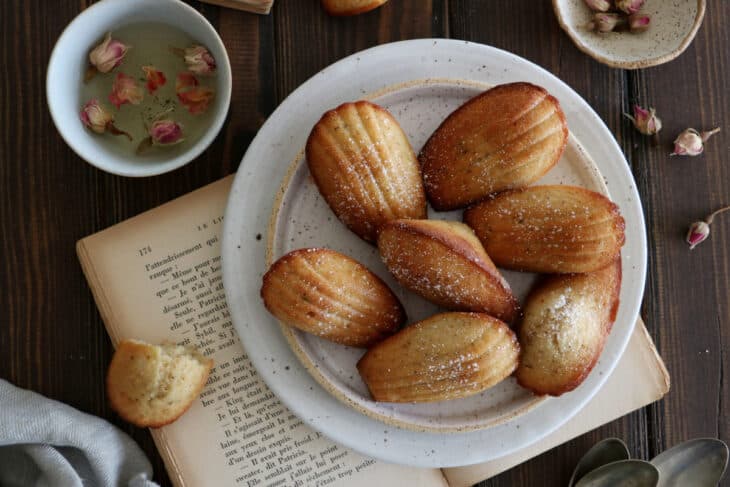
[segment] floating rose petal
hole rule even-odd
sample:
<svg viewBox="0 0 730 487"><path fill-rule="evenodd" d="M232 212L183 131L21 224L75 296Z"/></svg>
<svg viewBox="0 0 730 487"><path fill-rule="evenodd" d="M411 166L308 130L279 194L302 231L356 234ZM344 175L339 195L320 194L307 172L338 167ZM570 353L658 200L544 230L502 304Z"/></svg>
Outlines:
<svg viewBox="0 0 730 487"><path fill-rule="evenodd" d="M200 114L206 111L210 102L214 96L214 92L211 88L199 85L198 81L192 73L188 72L183 72L177 75L176 86L176 91L178 99L182 105L186 107L191 114Z"/></svg>
<svg viewBox="0 0 730 487"><path fill-rule="evenodd" d="M95 133L102 134L108 131L114 135L124 135L132 141L132 137L126 132L118 129L113 123L113 115L106 111L99 103L97 99L91 99L83 107L80 114L80 119L84 125Z"/></svg>
<svg viewBox="0 0 730 487"><path fill-rule="evenodd" d="M117 75L112 86L112 91L109 97L110 101L118 110L122 104L130 103L134 105L140 104L144 97L144 91L137 83L135 79L120 72Z"/></svg>
<svg viewBox="0 0 730 487"><path fill-rule="evenodd" d="M183 141L182 125L170 119L156 120L149 128L149 134L152 140L155 145L173 145Z"/></svg>
<svg viewBox="0 0 730 487"><path fill-rule="evenodd" d="M146 82L146 87L149 93L153 94L157 89L165 84L167 80L163 72L155 69L154 66L142 66L142 70L145 72Z"/></svg>

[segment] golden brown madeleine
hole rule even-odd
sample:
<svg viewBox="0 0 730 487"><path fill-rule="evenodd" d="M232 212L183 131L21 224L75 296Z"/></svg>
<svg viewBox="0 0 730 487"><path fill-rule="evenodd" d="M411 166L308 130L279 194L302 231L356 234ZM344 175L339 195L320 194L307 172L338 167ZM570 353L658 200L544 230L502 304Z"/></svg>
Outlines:
<svg viewBox="0 0 730 487"><path fill-rule="evenodd" d="M403 286L443 307L454 310L484 312L510 323L517 317L519 307L508 284L499 272L470 228L458 222L431 220L395 220L382 225L378 240L378 249L387 268Z"/></svg>
<svg viewBox="0 0 730 487"><path fill-rule="evenodd" d="M520 384L538 394L558 396L574 389L583 382L600 356L606 338L614 322L618 306L621 280L621 261L619 257L613 264L592 273L553 276L549 277L530 294L527 300L521 325L518 332L522 352L516 376Z"/></svg>
<svg viewBox="0 0 730 487"><path fill-rule="evenodd" d="M351 258L329 249L311 248L296 250L285 255L275 262L264 276L261 294L267 309L280 320L288 325L338 343L358 347L368 347L397 331L406 319L404 309L397 298L383 281L365 267Z"/></svg>
<svg viewBox="0 0 730 487"><path fill-rule="evenodd" d="M546 273L580 273L593 271L606 266L618 257L625 240L624 231L625 224L617 206L603 195L583 188L560 185L531 187L521 190L508 191L486 200L467 210L464 214L464 220L473 229L489 255L497 266L517 270Z"/></svg>
<svg viewBox="0 0 730 487"><path fill-rule="evenodd" d="M335 16L349 16L367 12L380 6L387 2L387 0L321 0L322 6L328 14Z"/></svg>
<svg viewBox="0 0 730 487"><path fill-rule="evenodd" d="M426 143L419 156L423 171L425 188L430 202L436 210L451 210L469 205L492 193L527 186L540 178L558 162L567 143L568 131L566 120L557 100L540 87L522 82L499 85L471 99L447 117Z"/></svg>
<svg viewBox="0 0 730 487"><path fill-rule="evenodd" d="M411 325L373 347L358 361L357 368L375 400L386 402L431 402L466 397L480 392L498 383L507 377L517 368L520 346L514 333L505 323L488 315L479 313L450 312L436 315Z"/></svg>
<svg viewBox="0 0 730 487"><path fill-rule="evenodd" d="M366 100L353 103L346 103L324 114L320 121L314 126L306 144L306 158L311 173L322 195L339 219L361 238L371 242L376 240L378 227L386 221L401 218L426 218L426 202L418 162L407 138L396 120L384 109Z"/></svg>

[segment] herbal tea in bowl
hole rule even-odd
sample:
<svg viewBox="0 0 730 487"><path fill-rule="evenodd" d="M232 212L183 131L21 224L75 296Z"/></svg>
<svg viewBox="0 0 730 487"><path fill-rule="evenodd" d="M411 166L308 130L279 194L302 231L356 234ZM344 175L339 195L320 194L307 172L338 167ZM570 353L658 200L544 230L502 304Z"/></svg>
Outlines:
<svg viewBox="0 0 730 487"><path fill-rule="evenodd" d="M220 130L226 117L231 98L231 71L228 57L222 42L214 29L200 13L178 0L103 0L78 15L60 36L52 53L47 72L46 91L51 115L62 137L79 156L98 168L111 173L126 176L151 176L171 171L191 161L207 148Z"/></svg>

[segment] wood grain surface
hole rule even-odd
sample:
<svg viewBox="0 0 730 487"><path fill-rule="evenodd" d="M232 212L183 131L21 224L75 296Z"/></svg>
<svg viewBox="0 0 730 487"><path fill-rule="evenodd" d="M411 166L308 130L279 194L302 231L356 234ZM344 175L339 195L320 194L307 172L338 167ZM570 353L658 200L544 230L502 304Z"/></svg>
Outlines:
<svg viewBox="0 0 730 487"><path fill-rule="evenodd" d="M644 206L649 242L649 271L642 314L671 373L673 388L665 400L597 429L482 484L486 486L564 486L579 457L595 442L610 435L625 439L634 457L648 458L677 443L694 437L718 437L728 442L730 427L728 415L730 347L730 214L716 220L709 240L690 253L683 239L688 224L730 201L730 99L726 94L730 65L730 2L710 0L705 21L694 43L675 62L636 72L608 68L579 52L559 27L548 1L520 0L392 0L378 10L352 18L332 18L323 13L317 0L278 0L268 17L192 2L219 30L230 55L234 75L233 96L228 121L210 149L195 161L173 173L136 180L108 175L83 162L62 141L51 121L45 101L45 71L53 44L67 23L91 2L82 1L4 0L0 5L0 251L2 255L0 310L0 377L111 421L135 437L153 462L157 482L170 485L148 432L128 426L109 410L104 394L103 376L113 351L75 256L74 243L79 239L235 171L246 148L267 116L292 90L325 66L361 49L396 40L425 37L452 37L493 45L529 59L557 75L586 99L610 128L626 154L638 184ZM674 136L688 126L704 129L720 126L727 130L710 140L703 156L695 158L668 158ZM659 145L653 147L621 116L635 102L656 107L664 123Z"/></svg>

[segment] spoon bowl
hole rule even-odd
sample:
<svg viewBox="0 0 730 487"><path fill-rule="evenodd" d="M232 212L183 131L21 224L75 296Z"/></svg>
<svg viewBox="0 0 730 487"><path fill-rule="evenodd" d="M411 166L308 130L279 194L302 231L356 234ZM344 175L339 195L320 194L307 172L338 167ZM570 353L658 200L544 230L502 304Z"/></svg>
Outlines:
<svg viewBox="0 0 730 487"><path fill-rule="evenodd" d="M604 465L623 460L628 460L630 456L628 449L624 442L617 438L608 438L597 443L580 459L572 475L569 483L569 487L574 487L576 483L590 472Z"/></svg>
<svg viewBox="0 0 730 487"><path fill-rule="evenodd" d="M715 487L724 475L728 461L728 447L724 442L711 438L702 438L685 442L665 451L651 460L651 464L655 466L660 474L659 487L678 487L682 486L705 487Z"/></svg>
<svg viewBox="0 0 730 487"><path fill-rule="evenodd" d="M592 471L587 474L575 484L575 487L657 487L659 479L659 472L655 466L648 462L640 460L622 460L604 465Z"/></svg>

